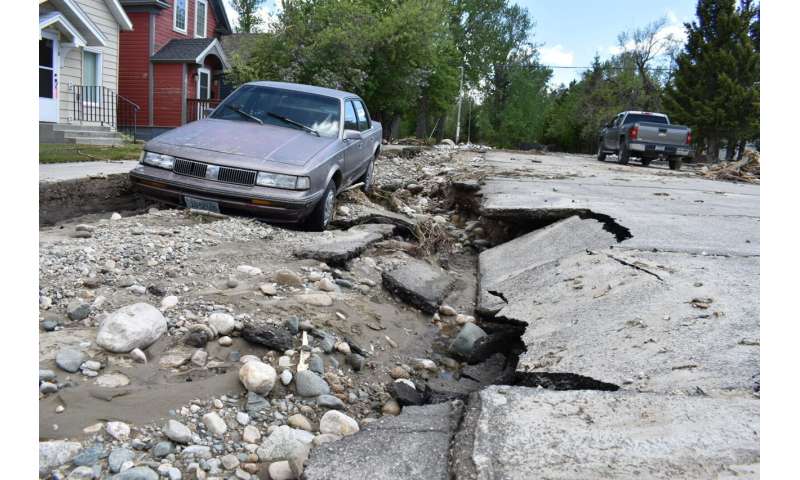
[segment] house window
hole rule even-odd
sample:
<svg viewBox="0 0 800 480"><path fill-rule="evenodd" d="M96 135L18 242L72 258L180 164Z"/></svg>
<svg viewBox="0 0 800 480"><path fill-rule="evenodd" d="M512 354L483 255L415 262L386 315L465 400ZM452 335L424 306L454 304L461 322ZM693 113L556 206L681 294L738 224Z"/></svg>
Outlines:
<svg viewBox="0 0 800 480"><path fill-rule="evenodd" d="M174 0L173 10L174 12L174 21L173 26L174 30L182 33L186 33L187 29L187 0Z"/></svg>
<svg viewBox="0 0 800 480"><path fill-rule="evenodd" d="M196 13L195 17L196 21L195 30L195 37L200 38L205 38L207 34L206 30L207 20L207 0L196 0L196 7L195 11Z"/></svg>

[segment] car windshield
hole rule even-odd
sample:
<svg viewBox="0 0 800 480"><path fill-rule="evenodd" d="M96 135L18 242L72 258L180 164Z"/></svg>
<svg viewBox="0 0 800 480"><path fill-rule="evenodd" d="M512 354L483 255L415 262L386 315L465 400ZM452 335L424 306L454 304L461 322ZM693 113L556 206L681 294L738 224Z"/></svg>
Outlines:
<svg viewBox="0 0 800 480"><path fill-rule="evenodd" d="M625 124L641 122L646 122L663 124L667 124L669 123L666 117L658 115L634 114L628 114L624 122Z"/></svg>
<svg viewBox="0 0 800 480"><path fill-rule="evenodd" d="M213 113L210 118L239 121L254 121L253 116L263 123L301 130L301 127L290 122L305 126L322 136L331 138L338 136L340 116L339 100L331 97L270 87L251 85L246 85L233 92Z"/></svg>

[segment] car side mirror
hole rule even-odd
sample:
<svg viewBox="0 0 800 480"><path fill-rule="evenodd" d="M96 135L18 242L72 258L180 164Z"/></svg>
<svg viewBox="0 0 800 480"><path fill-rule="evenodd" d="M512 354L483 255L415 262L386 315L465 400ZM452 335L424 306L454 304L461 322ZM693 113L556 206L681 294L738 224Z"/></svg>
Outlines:
<svg viewBox="0 0 800 480"><path fill-rule="evenodd" d="M345 141L352 140L360 140L363 138L361 132L355 130L351 130L349 129L344 131L344 135L343 138Z"/></svg>

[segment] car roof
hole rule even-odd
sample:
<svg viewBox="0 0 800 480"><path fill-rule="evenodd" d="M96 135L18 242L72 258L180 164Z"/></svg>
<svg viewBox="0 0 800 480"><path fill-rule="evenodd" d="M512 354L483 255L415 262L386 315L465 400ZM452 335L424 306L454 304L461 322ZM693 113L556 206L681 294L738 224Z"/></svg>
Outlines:
<svg viewBox="0 0 800 480"><path fill-rule="evenodd" d="M358 95L343 91L328 88L302 84L286 82L270 81L256 81L252 82L248 82L246 85L252 85L270 87L307 93L311 93L341 99L356 97L360 98Z"/></svg>

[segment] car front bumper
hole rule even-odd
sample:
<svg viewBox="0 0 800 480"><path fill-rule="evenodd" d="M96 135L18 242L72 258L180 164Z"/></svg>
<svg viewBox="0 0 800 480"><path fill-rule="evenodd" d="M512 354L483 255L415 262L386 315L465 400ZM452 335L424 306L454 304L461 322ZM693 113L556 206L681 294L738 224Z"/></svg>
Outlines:
<svg viewBox="0 0 800 480"><path fill-rule="evenodd" d="M628 147L631 152L641 152L654 155L652 156L663 155L667 155L685 157L691 157L695 154L691 147L682 145L680 146L666 144L662 144L646 142L634 142L629 143Z"/></svg>
<svg viewBox="0 0 800 480"><path fill-rule="evenodd" d="M215 202L219 205L221 213L234 213L257 216L276 222L285 223L299 223L313 210L324 192L284 190L266 187L231 184L200 178L177 174L169 170L143 165L139 165L130 172L129 176L134 189L147 197L166 203L179 206L186 206L186 196L201 200Z"/></svg>

